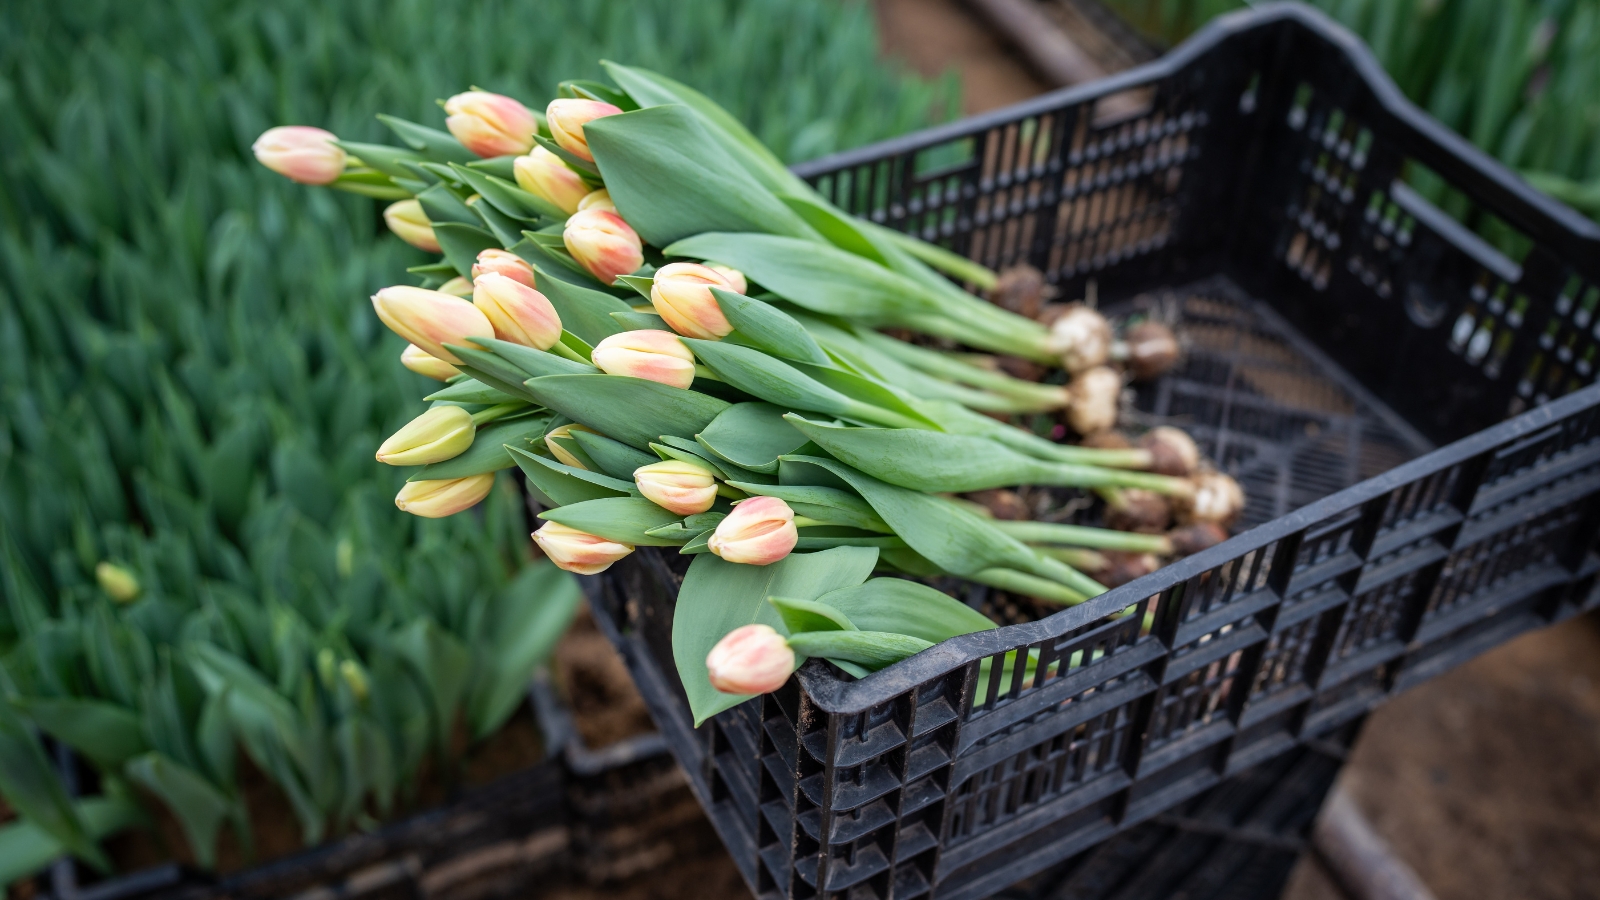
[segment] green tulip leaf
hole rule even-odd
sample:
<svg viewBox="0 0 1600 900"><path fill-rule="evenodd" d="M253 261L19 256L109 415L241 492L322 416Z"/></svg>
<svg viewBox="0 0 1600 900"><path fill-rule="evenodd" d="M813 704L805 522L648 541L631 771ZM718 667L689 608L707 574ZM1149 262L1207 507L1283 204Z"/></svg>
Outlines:
<svg viewBox="0 0 1600 900"><path fill-rule="evenodd" d="M691 439L731 404L691 390L680 389L639 378L602 375L558 375L535 378L526 382L526 388L541 404L601 433L641 450L660 437L668 434Z"/></svg>
<svg viewBox="0 0 1600 900"><path fill-rule="evenodd" d="M403 142L436 163L462 162L467 163L477 160L477 156L465 147L453 135L388 115L380 114L376 117L390 128Z"/></svg>
<svg viewBox="0 0 1600 900"><path fill-rule="evenodd" d="M474 379L469 378L450 385L425 397L424 400L429 402L444 401L461 404L496 405L502 403L522 401L526 398L509 394Z"/></svg>
<svg viewBox="0 0 1600 900"><path fill-rule="evenodd" d="M808 438L784 419L786 408L766 403L736 403L720 414L696 436L696 440L714 455L740 467L767 474L777 473L778 458L794 452L807 443Z"/></svg>
<svg viewBox="0 0 1600 900"><path fill-rule="evenodd" d="M528 377L539 377L552 374L596 374L599 370L592 366L557 354L510 342L491 338L470 338L474 343L490 351L522 372L524 381Z"/></svg>
<svg viewBox="0 0 1600 900"><path fill-rule="evenodd" d="M117 704L85 698L16 698L11 703L42 730L84 756L105 772L117 773L125 761L148 750L139 713Z"/></svg>
<svg viewBox="0 0 1600 900"><path fill-rule="evenodd" d="M451 479L483 474L509 468L516 464L509 450L532 450L540 447L552 418L547 414L536 414L491 422L478 428L472 444L465 452L451 459L425 466L409 477L408 481Z"/></svg>
<svg viewBox="0 0 1600 900"><path fill-rule="evenodd" d="M549 499L562 507L596 499L633 496L633 483L620 481L600 474L579 469L520 450L513 450L512 454L523 473Z"/></svg>
<svg viewBox="0 0 1600 900"><path fill-rule="evenodd" d="M830 487L799 485L775 485L730 481L729 485L752 494L777 497L790 505L796 513L835 525L848 526L867 531L885 532L890 529L877 515L869 504L853 493Z"/></svg>
<svg viewBox="0 0 1600 900"><path fill-rule="evenodd" d="M657 462L658 458L603 435L581 430L575 430L568 433L602 472L614 478L632 483L633 473L642 466Z"/></svg>
<svg viewBox="0 0 1600 900"><path fill-rule="evenodd" d="M546 281L557 280L598 291L606 287L578 263L558 242L555 247L547 247L534 239L538 235L531 231L523 231L524 239L506 248L548 275ZM546 285L542 282L539 289L544 292Z"/></svg>
<svg viewBox="0 0 1600 900"><path fill-rule="evenodd" d="M800 323L786 313L767 303L729 290L713 287L711 291L724 315L740 337L756 348L786 359L825 365L831 364L828 356Z"/></svg>
<svg viewBox="0 0 1600 900"><path fill-rule="evenodd" d="M478 226L452 222L434 222L433 231L445 257L461 276L470 280L472 267L481 251L485 249L500 249L503 243L493 234Z"/></svg>
<svg viewBox="0 0 1600 900"><path fill-rule="evenodd" d="M808 601L773 596L768 600L779 613L790 636L809 631L847 630L859 630L855 624L840 610L819 601Z"/></svg>
<svg viewBox="0 0 1600 900"><path fill-rule="evenodd" d="M634 311L624 312L619 311L608 314L620 326L621 330L655 330L672 331L663 319L654 313Z"/></svg>
<svg viewBox="0 0 1600 900"><path fill-rule="evenodd" d="M401 162L419 163L424 158L414 151L387 145L345 141L334 142L350 155L359 159L362 164L394 178L410 178L412 173Z"/></svg>
<svg viewBox="0 0 1600 900"><path fill-rule="evenodd" d="M628 304L613 295L560 280L542 266L536 266L539 276L537 282L540 290L550 302L559 316L564 329L579 337L592 346L609 336L626 330L613 318L613 313L630 311Z"/></svg>
<svg viewBox="0 0 1600 900"><path fill-rule="evenodd" d="M649 534L649 530L680 522L682 517L640 497L614 497L591 500L548 510L540 514L540 518L558 523L612 541L640 546L679 546L679 541L659 538Z"/></svg>
<svg viewBox="0 0 1600 900"><path fill-rule="evenodd" d="M934 646L931 642L907 635L884 632L853 630L834 630L830 631L811 631L793 635L789 639L790 646L796 653L855 663L871 673Z"/></svg>
<svg viewBox="0 0 1600 900"><path fill-rule="evenodd" d="M0 828L0 885L9 885L42 870L52 862L70 851L37 823L27 818L10 822ZM74 814L83 824L86 836L93 841L99 841L143 821L144 815L138 803L124 794L109 794L76 800L71 804Z"/></svg>
<svg viewBox="0 0 1600 900"><path fill-rule="evenodd" d="M466 183L488 203L505 216L525 220L535 220L541 217L564 221L566 214L551 203L518 187L513 183L481 171L454 163L450 168L458 179Z"/></svg>
<svg viewBox="0 0 1600 900"><path fill-rule="evenodd" d="M110 862L88 831L85 824L69 801L56 773L35 736L8 704L0 704L0 788L11 807L26 820L32 822L69 852L104 872L110 872Z"/></svg>
<svg viewBox="0 0 1600 900"><path fill-rule="evenodd" d="M818 597L816 602L835 609L862 630L899 633L936 643L961 634L990 630L999 627L985 616L955 598L924 584L899 578L876 577L860 585L840 589Z"/></svg>
<svg viewBox="0 0 1600 900"><path fill-rule="evenodd" d="M221 824L234 810L234 802L199 773L158 752L151 752L130 761L125 768L128 777L161 799L181 824L189 845L201 867L212 868L216 863L216 843Z"/></svg>
<svg viewBox="0 0 1600 900"><path fill-rule="evenodd" d="M496 592L484 611L483 642L474 646L480 668L469 688L465 711L469 732L476 741L496 733L526 697L527 684L537 664L548 657L575 614L583 598L576 579L546 560L524 567L518 575Z"/></svg>
<svg viewBox="0 0 1600 900"><path fill-rule="evenodd" d="M1047 462L1022 455L986 437L910 429L844 427L811 421L792 414L786 418L793 427L837 459L869 475L895 485L925 492L963 492L1023 484L1045 484L1091 486L1119 478L1119 473L1093 467Z"/></svg>

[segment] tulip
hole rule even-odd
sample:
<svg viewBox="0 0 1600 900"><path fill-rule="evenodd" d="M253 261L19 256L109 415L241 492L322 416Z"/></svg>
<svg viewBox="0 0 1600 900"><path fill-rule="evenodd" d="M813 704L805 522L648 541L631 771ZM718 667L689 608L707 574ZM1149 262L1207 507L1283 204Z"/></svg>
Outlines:
<svg viewBox="0 0 1600 900"><path fill-rule="evenodd" d="M623 113L620 108L608 103L582 99L557 99L550 102L546 112L547 121L553 140L562 149L586 161L593 162L594 158L583 132L583 126L588 122L598 118Z"/></svg>
<svg viewBox="0 0 1600 900"><path fill-rule="evenodd" d="M479 253L470 271L473 279L485 273L492 272L509 278L529 288L536 288L536 275L532 266L518 255L509 251L489 247Z"/></svg>
<svg viewBox="0 0 1600 900"><path fill-rule="evenodd" d="M711 508L718 493L714 473L706 466L675 459L642 466L634 471L634 481L639 491L646 499L678 515L686 516L704 512Z"/></svg>
<svg viewBox="0 0 1600 900"><path fill-rule="evenodd" d="M494 338L494 329L488 318L468 301L439 292L408 286L394 286L380 290L371 300L379 318L393 331L431 356L450 364L459 364L461 360L444 348L443 344L467 345L470 337Z"/></svg>
<svg viewBox="0 0 1600 900"><path fill-rule="evenodd" d="M694 357L675 333L658 330L635 330L605 337L592 351L591 362L607 374L639 378L686 389L691 385L694 377Z"/></svg>
<svg viewBox="0 0 1600 900"><path fill-rule="evenodd" d="M589 209L600 209L616 213L616 208L607 189L602 188L586 194L578 203L577 210L581 211Z"/></svg>
<svg viewBox="0 0 1600 900"><path fill-rule="evenodd" d="M543 147L535 147L529 154L515 158L513 165L513 170L516 183L524 190L550 202L569 215L583 208L582 203L590 193L590 189L579 174L553 153Z"/></svg>
<svg viewBox="0 0 1600 900"><path fill-rule="evenodd" d="M1105 366L1097 366L1079 373L1067 386L1072 398L1067 414L1069 423L1078 434L1088 435L1113 427L1116 423L1122 386L1121 378L1115 371Z"/></svg>
<svg viewBox="0 0 1600 900"><path fill-rule="evenodd" d="M565 245L569 253L588 271L605 284L612 285L620 275L631 274L643 264L642 242L634 230L616 213L598 208L577 212L567 220L563 235Z"/></svg>
<svg viewBox="0 0 1600 900"><path fill-rule="evenodd" d="M414 344L409 344L400 356L403 366L416 373L443 382L461 373L454 366L429 354Z"/></svg>
<svg viewBox="0 0 1600 900"><path fill-rule="evenodd" d="M557 567L576 574L587 575L598 574L634 551L634 545L612 541L554 522L547 522L531 535L542 551Z"/></svg>
<svg viewBox="0 0 1600 900"><path fill-rule="evenodd" d="M517 100L502 95L480 91L469 91L451 96L444 104L447 128L463 145L482 158L528 153L535 144L534 137L538 124L534 114Z"/></svg>
<svg viewBox="0 0 1600 900"><path fill-rule="evenodd" d="M563 325L554 307L542 293L510 277L494 272L486 272L475 278L472 304L483 313L493 326L495 338L546 351L560 339Z"/></svg>
<svg viewBox="0 0 1600 900"><path fill-rule="evenodd" d="M775 691L782 687L796 667L796 656L786 639L770 626L763 624L749 624L738 628L724 636L709 652L706 662L710 682L717 691L734 694L760 694Z"/></svg>
<svg viewBox="0 0 1600 900"><path fill-rule="evenodd" d="M1049 351L1060 356L1064 368L1070 373L1075 374L1102 364L1108 359L1111 350L1113 335L1109 322L1098 312L1082 304L1073 304L1052 323L1046 346Z"/></svg>
<svg viewBox="0 0 1600 900"><path fill-rule="evenodd" d="M394 466L420 466L451 459L466 451L472 445L475 435L475 426L470 413L458 406L445 405L431 408L405 425L381 445L376 454L377 461Z"/></svg>
<svg viewBox="0 0 1600 900"><path fill-rule="evenodd" d="M408 482L396 496L396 506L401 510L421 517L438 518L449 516L474 506L488 495L494 484L494 473L485 473L454 479L427 480Z"/></svg>
<svg viewBox="0 0 1600 900"><path fill-rule="evenodd" d="M455 276L436 288L439 292L462 298L471 298L473 291L473 283L462 276Z"/></svg>
<svg viewBox="0 0 1600 900"><path fill-rule="evenodd" d="M355 661L351 659L346 659L339 664L338 673L349 689L354 699L359 703L364 703L370 694L370 681L362 667Z"/></svg>
<svg viewBox="0 0 1600 900"><path fill-rule="evenodd" d="M707 266L693 263L671 263L658 270L654 276L650 297L653 308L674 331L682 335L703 340L719 340L734 331L709 288L714 287L732 290L725 276Z"/></svg>
<svg viewBox="0 0 1600 900"><path fill-rule="evenodd" d="M413 198L399 201L387 207L383 214L386 223L390 230L407 243L422 250L435 253L440 252L440 246L434 233L431 222L427 217L419 201Z"/></svg>
<svg viewBox="0 0 1600 900"><path fill-rule="evenodd" d="M707 262L706 266L720 274L728 283L730 290L742 295L748 293L748 282L745 275L739 270L722 264Z"/></svg>
<svg viewBox="0 0 1600 900"><path fill-rule="evenodd" d="M301 184L325 185L337 180L344 172L347 156L344 150L337 145L335 135L322 129L306 126L280 126L266 130L251 147L258 162L277 173Z"/></svg>
<svg viewBox="0 0 1600 900"><path fill-rule="evenodd" d="M550 430L545 435L546 446L559 463L579 469L588 470L587 465L558 441L571 439L571 432L578 431L597 433L592 429L577 423L570 423Z"/></svg>
<svg viewBox="0 0 1600 900"><path fill-rule="evenodd" d="M793 511L784 501L775 497L757 496L739 502L730 514L719 523L708 543L708 550L730 562L755 565L767 565L780 561L792 551L798 540Z"/></svg>
<svg viewBox="0 0 1600 900"><path fill-rule="evenodd" d="M141 587L136 577L130 570L103 560L96 565L95 576L100 588L115 601L119 603L129 603L138 597Z"/></svg>

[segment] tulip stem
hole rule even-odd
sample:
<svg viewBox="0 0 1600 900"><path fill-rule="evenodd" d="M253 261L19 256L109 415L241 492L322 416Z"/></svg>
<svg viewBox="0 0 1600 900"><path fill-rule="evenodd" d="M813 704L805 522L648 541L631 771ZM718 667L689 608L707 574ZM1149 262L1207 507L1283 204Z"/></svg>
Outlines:
<svg viewBox="0 0 1600 900"><path fill-rule="evenodd" d="M495 405L475 413L470 418L475 425L481 425L504 417L513 413L529 409L530 405L524 402L508 402Z"/></svg>
<svg viewBox="0 0 1600 900"><path fill-rule="evenodd" d="M1075 605L1083 602L1088 598L1084 594L1051 580L1004 568L991 568L980 571L968 577L977 582L1001 589L1064 605Z"/></svg>
<svg viewBox="0 0 1600 900"><path fill-rule="evenodd" d="M1150 451L1138 448L1098 448L1054 443L1018 428L1003 425L988 432L991 438L1012 448L1040 459L1076 465L1092 466L1123 470L1141 470L1149 468L1154 460Z"/></svg>
<svg viewBox="0 0 1600 900"><path fill-rule="evenodd" d="M1171 543L1167 536L1136 533L1067 524L1026 521L995 520L991 524L1003 533L1025 542L1165 555L1172 553Z"/></svg>
<svg viewBox="0 0 1600 900"><path fill-rule="evenodd" d="M1041 384L1020 379L957 359L942 352L901 341L867 328L859 328L856 333L864 342L904 364L929 374L1033 404L1040 410L1062 408L1070 402L1063 386Z"/></svg>
<svg viewBox="0 0 1600 900"><path fill-rule="evenodd" d="M589 366L593 365L592 361L561 340L557 340L547 351L563 358Z"/></svg>

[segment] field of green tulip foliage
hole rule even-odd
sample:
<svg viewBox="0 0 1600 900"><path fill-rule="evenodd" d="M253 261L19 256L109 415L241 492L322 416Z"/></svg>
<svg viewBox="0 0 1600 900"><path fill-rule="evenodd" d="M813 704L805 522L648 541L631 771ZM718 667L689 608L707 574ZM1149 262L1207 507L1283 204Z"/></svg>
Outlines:
<svg viewBox="0 0 1600 900"><path fill-rule="evenodd" d="M374 822L404 803L423 761L452 753L453 736L490 737L515 710L531 667L551 649L579 600L572 580L532 557L516 493L507 475L478 514L433 521L397 514L392 499L404 476L372 459L379 441L418 412L425 381L398 365L401 343L378 325L366 298L425 259L383 230L377 201L296 187L254 163L249 142L274 123L317 124L353 141L390 141L372 109L437 126L444 116L430 101L476 85L543 106L560 78L598 77L601 57L655 68L707 91L791 161L920 128L959 109L955 81L919 82L879 59L868 6L808 0L445 3L440 0L81 2L17 2L0 11L0 642L0 794L17 817L0 827L0 886L68 851L102 870L110 864L97 842L164 805L182 826L191 858L210 865L222 827L249 846L240 750L289 797L307 843ZM41 736L73 748L100 776L90 797L66 797Z"/></svg>

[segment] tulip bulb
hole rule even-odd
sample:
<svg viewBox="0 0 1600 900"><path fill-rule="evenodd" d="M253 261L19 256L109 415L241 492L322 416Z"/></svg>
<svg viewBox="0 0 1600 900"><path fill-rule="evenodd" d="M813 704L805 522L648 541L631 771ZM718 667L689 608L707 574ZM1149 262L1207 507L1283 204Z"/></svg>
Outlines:
<svg viewBox="0 0 1600 900"><path fill-rule="evenodd" d="M732 290L732 286L722 274L708 266L692 263L671 263L658 270L654 275L650 298L655 311L673 330L682 335L703 340L720 340L734 330L710 290L714 287Z"/></svg>
<svg viewBox="0 0 1600 900"><path fill-rule="evenodd" d="M443 382L461 373L454 366L429 354L414 344L408 344L401 356L402 366L418 374Z"/></svg>
<svg viewBox="0 0 1600 900"><path fill-rule="evenodd" d="M407 483L396 497L396 506L401 510L424 518L439 518L449 516L474 506L488 495L494 484L494 473L485 473L461 478L414 481Z"/></svg>
<svg viewBox="0 0 1600 900"><path fill-rule="evenodd" d="M611 541L555 522L548 521L531 535L542 551L559 568L579 575L593 575L604 571L617 561L632 553L636 547L629 544Z"/></svg>
<svg viewBox="0 0 1600 900"><path fill-rule="evenodd" d="M1182 522L1209 522L1225 527L1232 523L1243 510L1246 500L1243 490L1232 477L1215 472L1198 474L1193 480L1194 490L1190 497L1175 497L1178 516Z"/></svg>
<svg viewBox="0 0 1600 900"><path fill-rule="evenodd" d="M676 514L685 516L705 512L713 506L717 493L716 476L707 466L686 461L673 459L640 467L634 471L634 481L639 491L646 499Z"/></svg>
<svg viewBox="0 0 1600 900"><path fill-rule="evenodd" d="M481 91L469 91L454 95L445 102L446 126L452 135L476 155L485 158L526 153L535 145L534 137L538 124L534 114L517 100L503 95Z"/></svg>
<svg viewBox="0 0 1600 900"><path fill-rule="evenodd" d="M798 531L793 521L794 513L787 503L775 497L757 496L738 502L730 514L719 523L708 543L708 550L730 562L754 565L769 565L786 557L798 543Z"/></svg>
<svg viewBox="0 0 1600 900"><path fill-rule="evenodd" d="M599 209L608 211L616 212L616 207L607 189L601 188L585 195L577 204L577 210Z"/></svg>
<svg viewBox="0 0 1600 900"><path fill-rule="evenodd" d="M1196 471L1200 463L1200 452L1192 437L1181 429L1169 426L1160 426L1140 437L1139 446L1151 454L1150 471L1160 474L1186 478Z"/></svg>
<svg viewBox="0 0 1600 900"><path fill-rule="evenodd" d="M1071 396L1071 404L1067 411L1068 421L1072 428L1080 434L1087 435L1111 428L1116 424L1122 386L1121 378L1114 370L1104 366L1098 366L1081 372L1067 385Z"/></svg>
<svg viewBox="0 0 1600 900"><path fill-rule="evenodd" d="M408 244L428 252L439 253L441 249L433 230L432 225L419 201L413 198L395 202L384 210L383 217L390 230Z"/></svg>
<svg viewBox="0 0 1600 900"><path fill-rule="evenodd" d="M546 111L546 118L552 138L558 146L577 157L592 163L594 159L583 130L584 124L598 118L623 113L619 107L604 102L582 99L557 99L550 102Z"/></svg>
<svg viewBox="0 0 1600 900"><path fill-rule="evenodd" d="M454 458L469 449L475 437L475 425L470 414L463 408L456 406L437 406L428 410L404 426L381 445L376 454L377 461L394 466L413 466L426 465Z"/></svg>
<svg viewBox="0 0 1600 900"><path fill-rule="evenodd" d="M588 272L607 285L614 284L617 278L637 271L643 263L642 243L636 232L615 212L596 207L574 213L565 224L563 240L567 250Z"/></svg>
<svg viewBox="0 0 1600 900"><path fill-rule="evenodd" d="M782 687L796 667L796 656L786 639L770 626L763 624L749 624L738 628L724 636L709 652L706 662L710 682L717 691L733 694L760 694L775 691Z"/></svg>
<svg viewBox="0 0 1600 900"><path fill-rule="evenodd" d="M591 362L607 374L640 378L687 390L694 377L694 357L677 335L666 331L647 329L620 333L606 337L592 351Z"/></svg>
<svg viewBox="0 0 1600 900"><path fill-rule="evenodd" d="M1168 529L1172 516L1172 503L1166 496L1149 490L1137 488L1111 488L1104 491L1107 501L1105 517L1106 526L1115 530L1142 533L1159 533Z"/></svg>
<svg viewBox="0 0 1600 900"><path fill-rule="evenodd" d="M563 325L554 307L542 293L510 277L493 271L476 276L472 304L489 320L498 339L546 351L560 339Z"/></svg>
<svg viewBox="0 0 1600 900"><path fill-rule="evenodd" d="M280 126L266 130L251 147L259 163L299 184L326 185L336 180L343 174L347 160L347 153L336 144L337 136L323 129L306 126Z"/></svg>
<svg viewBox="0 0 1600 900"><path fill-rule="evenodd" d="M1063 367L1072 375L1103 364L1109 358L1113 337L1111 325L1100 313L1082 304L1071 304L1052 324L1047 342L1047 349L1061 357Z"/></svg>
<svg viewBox="0 0 1600 900"><path fill-rule="evenodd" d="M511 251L488 247L479 253L470 271L474 280L486 273L491 272L502 275L530 288L536 288L536 274L531 264Z"/></svg>
<svg viewBox="0 0 1600 900"><path fill-rule="evenodd" d="M1150 320L1146 320L1128 328L1123 341L1117 348L1117 355L1122 358L1128 370L1135 380L1142 381L1154 380L1172 369L1179 359L1181 349L1176 336L1170 327L1163 323Z"/></svg>
<svg viewBox="0 0 1600 900"><path fill-rule="evenodd" d="M556 155L539 145L533 148L527 155L518 157L513 163L514 178L520 188L551 203L569 215L583 208L582 203L590 194L590 188L581 176Z"/></svg>
<svg viewBox="0 0 1600 900"><path fill-rule="evenodd" d="M396 333L434 358L453 365L462 361L444 348L443 344L467 345L472 337L492 338L496 335L489 319L469 301L443 293L409 286L394 286L380 290L371 300L381 321Z"/></svg>

